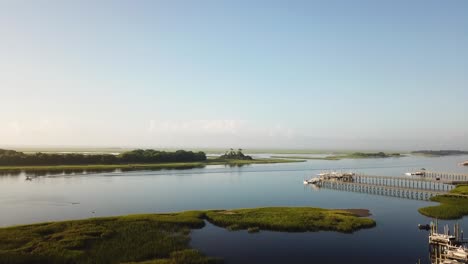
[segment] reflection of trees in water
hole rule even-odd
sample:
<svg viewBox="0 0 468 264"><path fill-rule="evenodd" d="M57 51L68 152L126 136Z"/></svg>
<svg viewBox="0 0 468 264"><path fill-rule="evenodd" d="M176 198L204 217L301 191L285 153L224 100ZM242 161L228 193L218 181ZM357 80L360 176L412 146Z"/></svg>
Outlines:
<svg viewBox="0 0 468 264"><path fill-rule="evenodd" d="M30 179L34 177L47 176L53 176L62 175L66 176L79 175L93 174L98 173L116 173L134 171L151 171L174 170L188 170L198 168L204 168L206 165L196 165L192 166L185 166L165 168L157 167L158 168L144 167L131 167L112 169L103 168L101 169L65 169L59 170L55 169L49 170L45 169L35 170L31 170L18 172L17 170L11 171L0 171L0 176L7 176L14 177L25 176Z"/></svg>
<svg viewBox="0 0 468 264"><path fill-rule="evenodd" d="M252 164L239 164L233 163L229 163L225 165L225 167L229 167L231 168L236 167L240 167L249 166Z"/></svg>

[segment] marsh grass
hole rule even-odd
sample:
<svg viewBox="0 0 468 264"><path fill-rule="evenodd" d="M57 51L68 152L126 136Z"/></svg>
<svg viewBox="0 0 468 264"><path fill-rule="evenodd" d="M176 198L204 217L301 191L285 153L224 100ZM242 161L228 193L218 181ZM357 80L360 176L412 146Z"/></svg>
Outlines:
<svg viewBox="0 0 468 264"><path fill-rule="evenodd" d="M160 214L146 214L115 217L94 218L82 220L55 222L4 228L0 228L0 264L49 263L53 264L124 263L171 264L203 264L220 263L219 259L209 258L197 251L189 248L190 235L191 229L203 228L205 220L219 226L233 230L246 229L250 232L257 232L261 230L286 231L303 232L307 231L330 230L342 232L350 232L363 228L375 227L375 223L372 219L359 217L352 213L341 210L331 210L303 207L293 208L280 207L276 208L265 208L230 210L190 211L178 213Z"/></svg>
<svg viewBox="0 0 468 264"><path fill-rule="evenodd" d="M468 195L468 185L458 185L457 187L452 190L451 189L451 193L464 195Z"/></svg>
<svg viewBox="0 0 468 264"><path fill-rule="evenodd" d="M418 211L422 214L431 217L442 219L458 219L464 216L468 215L468 198L461 195L468 195L468 185L459 185L454 189L447 195L442 195L436 196L431 198L431 201L437 202L441 203L439 205L420 208ZM456 195L450 195L454 193Z"/></svg>
<svg viewBox="0 0 468 264"><path fill-rule="evenodd" d="M297 232L315 231L324 230L343 232L352 232L362 228L369 228L375 226L375 221L369 218L365 218L359 217L355 214L342 210L330 210L318 208L304 207L272 207L268 208L243 209L224 211L209 211L205 213L208 221L218 226L225 227L236 230L239 229L252 229L276 231Z"/></svg>
<svg viewBox="0 0 468 264"><path fill-rule="evenodd" d="M0 263L115 263L162 259L168 263L187 263L185 262L176 262L181 253L174 253L188 249L190 237L190 229L203 227L202 212L185 212L177 214L145 215L137 215L118 217L95 218L86 220L56 222L6 228L0 229ZM216 261L197 253L197 259L207 261L195 263L212 263Z"/></svg>

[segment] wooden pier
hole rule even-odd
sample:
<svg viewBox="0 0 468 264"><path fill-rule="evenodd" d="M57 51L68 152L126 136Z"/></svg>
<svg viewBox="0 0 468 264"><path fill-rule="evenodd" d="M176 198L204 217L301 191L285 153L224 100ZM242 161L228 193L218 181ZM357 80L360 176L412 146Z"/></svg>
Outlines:
<svg viewBox="0 0 468 264"><path fill-rule="evenodd" d="M320 188L332 189L342 191L356 192L376 195L387 196L409 199L418 200L423 200L428 201L432 197L443 194L446 192L423 189L415 189L409 188L370 184L351 182L329 181L321 181L316 184Z"/></svg>
<svg viewBox="0 0 468 264"><path fill-rule="evenodd" d="M448 225L444 226L443 233L438 233L438 225L436 220L436 223L431 223L429 238L429 248L431 263L434 264L451 264L468 263L468 250L465 245L468 243L468 241L463 238L463 230L460 229L458 223L454 225L453 232L451 235Z"/></svg>
<svg viewBox="0 0 468 264"><path fill-rule="evenodd" d="M313 184L318 187L346 191L357 192L396 197L409 199L424 200L428 200L437 195L448 194L458 184L463 183L468 184L468 175L460 174L452 174L429 172L425 172L424 175L399 177L383 176L378 176L350 173L322 173L319 178L314 179ZM451 194L450 195L467 197L465 195Z"/></svg>
<svg viewBox="0 0 468 264"><path fill-rule="evenodd" d="M424 176L421 177L433 179L440 178L438 179L443 180L455 182L462 182L460 183L467 182L468 184L468 174L454 173L445 172L441 172L425 171Z"/></svg>
<svg viewBox="0 0 468 264"><path fill-rule="evenodd" d="M447 192L453 189L456 183L454 181L446 180L437 180L432 178L418 177L413 176L401 177L379 176L374 176L362 175L358 174L353 176L353 182L364 183L375 185L389 186L406 188L415 189L424 189Z"/></svg>

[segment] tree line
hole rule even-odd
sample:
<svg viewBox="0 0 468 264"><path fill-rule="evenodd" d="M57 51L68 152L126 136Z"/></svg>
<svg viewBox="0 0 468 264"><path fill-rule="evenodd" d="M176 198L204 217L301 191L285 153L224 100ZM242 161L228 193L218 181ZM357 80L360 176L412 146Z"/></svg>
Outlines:
<svg viewBox="0 0 468 264"><path fill-rule="evenodd" d="M198 152L179 150L172 152L161 151L150 149L139 149L122 153L118 155L104 154L91 154L69 153L64 154L60 153L40 153L28 154L12 150L8 150L0 149L0 165L8 166L27 165L62 165L115 164L138 163L150 163L173 162L187 162L202 161L206 160L206 154L203 152Z"/></svg>

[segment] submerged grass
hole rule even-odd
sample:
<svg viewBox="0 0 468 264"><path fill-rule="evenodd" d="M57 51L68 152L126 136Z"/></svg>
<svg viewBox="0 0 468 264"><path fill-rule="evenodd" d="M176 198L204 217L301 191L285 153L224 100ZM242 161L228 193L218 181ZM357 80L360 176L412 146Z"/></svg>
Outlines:
<svg viewBox="0 0 468 264"><path fill-rule="evenodd" d="M218 259L209 258L197 251L189 248L190 230L203 227L205 219L220 227L236 227L234 229L247 229L251 232L256 232L260 230L291 231L307 231L330 230L342 232L351 232L358 229L371 227L376 224L373 220L366 218L361 218L352 213L341 210L330 210L315 208L291 208L281 207L279 208L264 208L231 210L191 211L179 213L163 214L147 214L116 217L95 218L82 220L55 222L4 228L0 228L0 263L9 264L40 263L65 264L74 263L78 264L101 263L190 264L208 264L222 262Z"/></svg>
<svg viewBox="0 0 468 264"><path fill-rule="evenodd" d="M458 219L464 216L468 215L468 195L468 185L459 185L448 194L446 195L439 195L431 198L431 201L437 202L441 203L439 205L420 208L418 211L422 214L431 217L442 219Z"/></svg>

